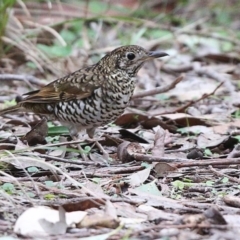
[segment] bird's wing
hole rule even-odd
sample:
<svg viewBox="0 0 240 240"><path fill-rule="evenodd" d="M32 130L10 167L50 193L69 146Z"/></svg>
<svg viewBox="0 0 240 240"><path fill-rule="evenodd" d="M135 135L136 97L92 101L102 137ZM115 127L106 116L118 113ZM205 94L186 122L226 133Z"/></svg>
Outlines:
<svg viewBox="0 0 240 240"><path fill-rule="evenodd" d="M104 76L97 74L93 71L89 71L90 67L85 69L81 69L62 78L58 79L51 83L45 86L41 89L27 93L28 96L20 103L53 103L61 101L67 101L75 99L83 99L89 97L95 89L99 88L103 84Z"/></svg>

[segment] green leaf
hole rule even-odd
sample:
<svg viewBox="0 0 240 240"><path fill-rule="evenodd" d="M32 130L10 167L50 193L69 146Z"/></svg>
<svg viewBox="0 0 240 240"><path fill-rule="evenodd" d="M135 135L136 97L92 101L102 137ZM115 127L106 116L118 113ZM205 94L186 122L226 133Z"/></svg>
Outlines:
<svg viewBox="0 0 240 240"><path fill-rule="evenodd" d="M182 190L184 189L185 183L179 180L175 180L177 181L172 182L173 187L177 189Z"/></svg>
<svg viewBox="0 0 240 240"><path fill-rule="evenodd" d="M49 143L54 143L59 142L59 140L60 136L58 135L53 137L49 136L45 138L48 143L51 142Z"/></svg>
<svg viewBox="0 0 240 240"><path fill-rule="evenodd" d="M50 48L50 53L55 57L66 57L70 55L71 55L72 49L73 48L69 45L65 46L61 46L55 45Z"/></svg>
<svg viewBox="0 0 240 240"><path fill-rule="evenodd" d="M36 194L32 192L27 192L27 195L31 198L37 197L36 196Z"/></svg>
<svg viewBox="0 0 240 240"><path fill-rule="evenodd" d="M145 35L147 36L145 37L149 37L153 39L165 37L167 36L171 38L172 37L173 37L172 33L170 31L158 29L148 29L150 30L146 31Z"/></svg>
<svg viewBox="0 0 240 240"><path fill-rule="evenodd" d="M76 34L75 34L71 31L67 29L63 29L60 33L60 34L65 41L69 44L71 44L76 38Z"/></svg>
<svg viewBox="0 0 240 240"><path fill-rule="evenodd" d="M65 46L55 45L49 46L42 44L37 44L37 47L44 52L50 57L66 57L70 55L72 51L72 47L69 45Z"/></svg>
<svg viewBox="0 0 240 240"><path fill-rule="evenodd" d="M204 148L204 154L207 156L212 156L212 154L211 150L206 148L205 150Z"/></svg>
<svg viewBox="0 0 240 240"><path fill-rule="evenodd" d="M56 196L52 194L46 194L44 197L45 200L54 200Z"/></svg>
<svg viewBox="0 0 240 240"><path fill-rule="evenodd" d="M67 128L63 126L52 126L54 127L49 127L48 130L48 135L58 135L65 134L65 135L69 134L69 132L68 128Z"/></svg>
<svg viewBox="0 0 240 240"><path fill-rule="evenodd" d="M137 41L138 43L138 41L143 35L146 31L146 28L141 28L137 33L132 35L132 38L130 44L136 44Z"/></svg>
<svg viewBox="0 0 240 240"><path fill-rule="evenodd" d="M108 9L108 4L107 4L103 2L102 1L100 5L99 2L100 1L89 1L88 4L89 11L94 13L98 13L98 14L106 12Z"/></svg>
<svg viewBox="0 0 240 240"><path fill-rule="evenodd" d="M85 154L89 154L91 150L91 147L89 146L85 146L84 150L83 148Z"/></svg>
<svg viewBox="0 0 240 240"><path fill-rule="evenodd" d="M147 162L142 162L141 165L142 166L146 168L152 167L152 165Z"/></svg>
<svg viewBox="0 0 240 240"><path fill-rule="evenodd" d="M214 185L214 181L209 181L211 180L207 181L206 181L205 185L206 183L206 186L213 186Z"/></svg>
<svg viewBox="0 0 240 240"><path fill-rule="evenodd" d="M93 182L98 184L99 182L100 184L101 178L94 177L96 178L92 178L92 180Z"/></svg>
<svg viewBox="0 0 240 240"><path fill-rule="evenodd" d="M5 100L7 101L4 101L4 107L10 107L16 105L16 102L14 98L13 100L9 101Z"/></svg>
<svg viewBox="0 0 240 240"><path fill-rule="evenodd" d="M39 169L36 167L28 167L27 170L29 173L35 173L39 172Z"/></svg>
<svg viewBox="0 0 240 240"><path fill-rule="evenodd" d="M26 66L32 69L37 69L37 65L33 62L28 61L26 64Z"/></svg>
<svg viewBox="0 0 240 240"><path fill-rule="evenodd" d="M55 186L54 182L49 180L50 181L46 181L44 182L47 187L54 187Z"/></svg>
<svg viewBox="0 0 240 240"><path fill-rule="evenodd" d="M226 183L229 182L229 178L228 177L224 177L221 181L222 183Z"/></svg>
<svg viewBox="0 0 240 240"><path fill-rule="evenodd" d="M1 189L2 189L9 194L13 194L14 191L15 193L15 188L13 184L11 183L3 183L5 184L1 185Z"/></svg>
<svg viewBox="0 0 240 240"><path fill-rule="evenodd" d="M145 184L144 184L140 186L135 188L136 189L142 192L148 193L154 195L160 196L162 195L155 183L155 180L149 183Z"/></svg>

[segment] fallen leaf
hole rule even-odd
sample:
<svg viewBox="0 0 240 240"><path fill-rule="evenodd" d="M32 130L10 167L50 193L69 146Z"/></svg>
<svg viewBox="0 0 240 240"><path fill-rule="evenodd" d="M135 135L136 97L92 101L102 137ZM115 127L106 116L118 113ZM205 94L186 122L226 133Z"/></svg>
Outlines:
<svg viewBox="0 0 240 240"><path fill-rule="evenodd" d="M48 236L52 234L59 234L59 232L64 233L66 232L66 228L72 226L72 225L80 222L87 214L86 212L78 211L74 212L66 213L62 210L60 210L60 215L58 210L55 210L45 206L37 206L28 209L20 215L15 224L14 229L14 233L22 235L28 237L44 237ZM52 229L50 227L50 225L55 227ZM64 223L60 221L66 220ZM52 232L53 229L57 232ZM62 229L59 227L65 227Z"/></svg>
<svg viewBox="0 0 240 240"><path fill-rule="evenodd" d="M77 226L80 228L98 227L114 228L118 227L120 222L112 217L106 214L102 213L94 213L94 214L86 216Z"/></svg>
<svg viewBox="0 0 240 240"><path fill-rule="evenodd" d="M130 185L133 187L141 185L142 183L146 181L149 176L150 172L152 168L150 167L149 167L145 169L132 174L128 177Z"/></svg>

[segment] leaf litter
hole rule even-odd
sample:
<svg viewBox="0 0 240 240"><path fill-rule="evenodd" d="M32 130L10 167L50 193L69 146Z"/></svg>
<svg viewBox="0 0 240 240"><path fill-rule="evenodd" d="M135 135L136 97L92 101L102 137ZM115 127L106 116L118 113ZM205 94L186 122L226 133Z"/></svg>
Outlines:
<svg viewBox="0 0 240 240"><path fill-rule="evenodd" d="M100 142L110 157L106 162L93 141L83 140L71 141L67 130L56 122L49 122L39 116L28 113L20 113L1 117L0 130L0 198L1 206L0 233L6 236L20 236L36 237L39 233L52 239L96 238L107 239L216 239L220 238L235 239L239 233L239 140L239 55L240 41L237 32L240 25L237 9L237 3L219 1L218 5L214 5L212 0L204 7L216 12L208 15L196 10L203 7L199 1L188 2L184 7L175 2L170 1L163 7L160 2L119 1L118 4L103 1L101 8L97 1L51 2L51 7L45 3L18 1L9 12L9 18L2 40L6 48L0 60L0 83L1 87L0 106L2 108L15 104L23 93L36 89L55 79L84 66L95 63L105 54L120 45L137 44L151 50L164 49L171 55L163 60L149 63L139 72L136 88L129 107L116 121L99 129L98 136ZM88 161L82 161L80 150L75 146L80 143L84 153L90 157ZM174 19L169 19L168 13L181 9ZM76 217L72 224L67 224L70 213ZM218 12L224 4L229 5L225 12ZM30 228L30 220L38 224ZM32 210L34 218L27 215ZM45 210L55 212L45 214ZM55 221L50 220L55 215Z"/></svg>

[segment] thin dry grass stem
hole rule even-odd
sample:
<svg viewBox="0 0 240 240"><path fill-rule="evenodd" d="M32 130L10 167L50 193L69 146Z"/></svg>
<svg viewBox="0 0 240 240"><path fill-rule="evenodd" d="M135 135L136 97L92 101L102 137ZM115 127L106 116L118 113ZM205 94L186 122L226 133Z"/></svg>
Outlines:
<svg viewBox="0 0 240 240"><path fill-rule="evenodd" d="M7 173L0 170L0 174L4 176L9 178L9 180L12 180L10 181L15 182L25 196L28 201L31 202L31 199L28 195L25 190L20 183L17 178L14 177L8 174ZM16 201L15 203L17 203Z"/></svg>
<svg viewBox="0 0 240 240"><path fill-rule="evenodd" d="M101 197L99 197L93 192L89 190L81 184L71 177L66 173L64 172L59 168L50 163L44 161L36 158L30 157L24 157L18 156L18 161L31 162L35 162L41 165L46 167L51 170L54 170L55 172L59 172L59 173L67 178L70 182L77 187L79 187L83 189L86 193L90 194L90 195L95 197L101 199ZM15 158L13 157L7 157L3 159L6 161L10 161L14 160L15 162ZM36 157L35 155L32 156Z"/></svg>
<svg viewBox="0 0 240 240"><path fill-rule="evenodd" d="M30 11L28 9L25 4L22 0L17 0L17 2L21 7L26 15L29 17L31 17Z"/></svg>
<svg viewBox="0 0 240 240"><path fill-rule="evenodd" d="M187 31L195 28L195 27L208 21L209 19L207 16L196 21L185 26L186 27L179 28L174 31L172 31L173 36L177 39L178 35L185 31ZM147 42L146 47L147 49L151 49L163 42L170 41L168 40L172 39L172 35L167 35L160 38L151 40Z"/></svg>
<svg viewBox="0 0 240 240"><path fill-rule="evenodd" d="M35 63L38 68L41 72L44 72L44 68L48 69L51 72L58 76L59 72L59 69L55 69L53 66L55 65L48 57L47 55L43 53L40 49L38 49L35 43L34 43L26 37L23 33L22 25L18 27L17 29L15 25L17 22L17 26L19 25L18 22L19 22L16 17L12 16L11 17L10 21L11 20L7 26L6 32L6 36L2 36L2 40L5 42L10 44L18 48L25 54L26 58L30 60ZM18 39L18 41L15 40Z"/></svg>
<svg viewBox="0 0 240 240"><path fill-rule="evenodd" d="M33 85L25 78L20 76L20 78L18 79L15 78L15 79L8 77L12 74L9 75L9 74L4 75L6 74L1 74L0 76L0 80L20 80L26 83L26 85L30 87L30 89L34 89ZM16 74L15 76L17 76Z"/></svg>
<svg viewBox="0 0 240 240"><path fill-rule="evenodd" d="M17 163L21 166L22 166L22 169L27 176L30 180L32 184L32 186L35 190L37 195L38 195L38 197L42 198L42 194L41 194L39 189L31 177L27 171L22 165L22 163L18 160L19 159L15 157L14 154L13 154L9 151L6 150L5 152L13 158L14 158ZM28 194L24 192L26 195Z"/></svg>
<svg viewBox="0 0 240 240"><path fill-rule="evenodd" d="M24 52L25 54L27 51L27 50L21 43L17 42L16 42L10 38L4 36L0 38L4 41L4 42L14 46L18 48ZM30 60L36 65L40 72L44 72L44 70L41 65L41 63L37 62L39 61L35 59L35 56L31 56L31 52L30 50L26 56L26 58Z"/></svg>
<svg viewBox="0 0 240 240"><path fill-rule="evenodd" d="M208 29L204 32L202 31L186 30L180 33L190 35L194 35L207 38L211 38L216 39L222 41L228 42L233 44L234 45L238 47L240 47L240 42L237 37L233 38L234 37L230 37L222 36L212 32L212 31Z"/></svg>
<svg viewBox="0 0 240 240"><path fill-rule="evenodd" d="M82 194L77 193L76 191L74 192L71 190L69 190L58 188L49 187L41 183L37 182L36 185L37 183L38 187L46 190L52 193L57 194L63 194L68 196L69 197L83 197Z"/></svg>
<svg viewBox="0 0 240 240"><path fill-rule="evenodd" d="M26 75L10 74L0 74L0 81L3 80L14 80L23 81L27 83L32 89L34 89L32 85L33 84L40 86L40 87L45 85L44 81L37 78L31 75Z"/></svg>
<svg viewBox="0 0 240 240"><path fill-rule="evenodd" d="M20 120L19 123L20 123L24 126L29 127L30 130L31 128L31 126L26 122L22 120ZM3 123L0 125L0 129L2 129L4 126L6 124L12 121L13 120L7 120L7 121Z"/></svg>
<svg viewBox="0 0 240 240"><path fill-rule="evenodd" d="M10 195L4 191L5 190L0 189L0 196L1 196L6 200L7 204L5 202L4 206L6 207L7 205L8 203L9 204L13 207L15 207L19 202L16 200ZM2 172L0 169L0 174L2 174ZM8 180L7 182L9 182L9 177Z"/></svg>
<svg viewBox="0 0 240 240"><path fill-rule="evenodd" d="M76 144L85 142L84 140L80 139L78 140L68 141L64 142L51 144L47 144L43 146L30 147L32 148L30 149L37 149L47 147L52 147L61 146L73 144Z"/></svg>
<svg viewBox="0 0 240 240"><path fill-rule="evenodd" d="M120 46L118 45L114 46L99 48L91 50L88 51L89 56L90 55L99 54L103 54L107 52L109 52L113 50L118 47Z"/></svg>
<svg viewBox="0 0 240 240"><path fill-rule="evenodd" d="M82 161L76 160L78 161L72 160L68 160L63 158L51 156L46 154L38 154L38 156L46 159L49 160L60 162L76 165L83 165L88 166L88 165L105 167L108 165L106 164L101 163L97 163L90 161ZM25 154L23 155L29 155L29 153Z"/></svg>
<svg viewBox="0 0 240 240"><path fill-rule="evenodd" d="M36 22L33 22L29 20L24 20L23 22L27 25L31 27L35 27L35 30L40 31L43 29L44 30L52 34L59 42L62 46L66 46L68 44L65 41L58 32L54 29L46 25L43 25Z"/></svg>
<svg viewBox="0 0 240 240"><path fill-rule="evenodd" d="M37 187L37 188L49 191L50 192L56 194L63 194L69 196L67 197L71 197L78 198L83 197L82 195L76 192L71 191L73 190L60 189L52 187L49 187L39 182L35 182L35 184ZM14 181L15 180L4 177L0 177L0 180L4 182L9 182L14 183ZM32 187L32 183L26 180L21 184L24 185L26 187ZM32 198L31 201L31 202L35 202ZM42 197L40 201L43 201L43 199ZM39 201L38 199L37 201ZM56 204L56 201L55 202Z"/></svg>

